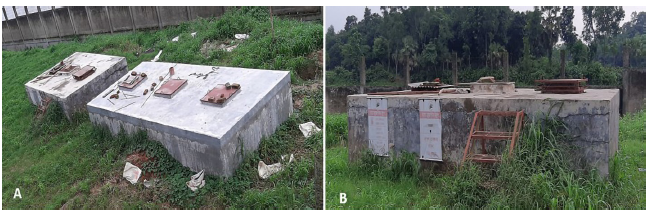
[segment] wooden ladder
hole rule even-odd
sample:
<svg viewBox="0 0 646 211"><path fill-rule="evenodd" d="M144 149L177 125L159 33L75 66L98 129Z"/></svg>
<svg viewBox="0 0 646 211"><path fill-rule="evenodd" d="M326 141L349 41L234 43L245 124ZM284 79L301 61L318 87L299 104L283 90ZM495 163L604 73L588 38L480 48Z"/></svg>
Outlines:
<svg viewBox="0 0 646 211"><path fill-rule="evenodd" d="M502 159L502 155L497 155L487 154L485 146L485 142L494 140L511 141L511 145L509 148L509 155L512 155L516 140L518 139L522 127L524 115L524 110L519 111L480 111L476 112L464 152L461 164L462 165L468 160L475 162L486 163L491 163L500 162ZM514 127L512 132L505 132L485 131L484 122L484 116L503 116L501 117L515 116L515 120ZM480 140L481 146L481 152L478 154L472 152L472 141L476 140Z"/></svg>

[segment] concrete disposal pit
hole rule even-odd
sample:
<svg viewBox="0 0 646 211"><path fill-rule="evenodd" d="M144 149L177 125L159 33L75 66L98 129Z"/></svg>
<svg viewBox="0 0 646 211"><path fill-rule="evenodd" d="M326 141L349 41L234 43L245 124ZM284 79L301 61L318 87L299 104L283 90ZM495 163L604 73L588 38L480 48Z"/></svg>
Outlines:
<svg viewBox="0 0 646 211"><path fill-rule="evenodd" d="M409 95L371 95L361 94L348 96L348 141L350 160L355 161L360 158L361 151L370 150L375 154L388 156L404 151L416 153L423 160L429 160L444 165L455 166L461 162L475 113L481 111L515 112L524 111L526 121L543 117L546 113L562 121L567 128L566 133L573 139L571 142L574 158L579 160L581 168L596 168L603 177L609 173L608 164L618 149L619 97L619 89L587 89L583 94L543 94L532 89L516 89L515 92L503 94L431 94ZM506 121L507 128L513 128L513 118ZM498 122L484 123L496 127L502 125ZM521 145L523 140L519 139L516 143Z"/></svg>
<svg viewBox="0 0 646 211"><path fill-rule="evenodd" d="M226 67L221 67L155 62L143 62L130 73L120 79L87 104L91 122L97 125L106 126L115 135L122 131L130 135L142 129L146 132L149 138L161 142L175 159L195 172L203 170L209 175L232 176L243 159L243 152L251 152L258 149L261 139L274 133L278 126L287 119L293 111L289 72ZM127 77L140 76L141 82L131 88L120 86L124 81L137 81ZM106 97L114 95L119 96L114 98Z"/></svg>
<svg viewBox="0 0 646 211"><path fill-rule="evenodd" d="M85 109L87 103L123 75L127 72L127 63L125 57L112 56L88 53L76 52L25 84L26 92L31 103L37 106L45 106L51 102L58 102L62 108L66 117L71 120L74 113Z"/></svg>

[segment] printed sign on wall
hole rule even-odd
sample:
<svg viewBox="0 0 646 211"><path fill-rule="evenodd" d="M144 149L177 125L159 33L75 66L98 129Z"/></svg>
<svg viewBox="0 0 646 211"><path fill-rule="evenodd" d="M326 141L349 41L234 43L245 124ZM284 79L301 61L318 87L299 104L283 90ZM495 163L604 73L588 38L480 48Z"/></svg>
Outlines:
<svg viewBox="0 0 646 211"><path fill-rule="evenodd" d="M388 144L388 122L387 99L385 98L368 98L368 119L369 147L372 152L377 155L384 156L388 156Z"/></svg>
<svg viewBox="0 0 646 211"><path fill-rule="evenodd" d="M440 99L419 99L420 125L420 159L425 160L438 161L442 161L442 131L441 120Z"/></svg>

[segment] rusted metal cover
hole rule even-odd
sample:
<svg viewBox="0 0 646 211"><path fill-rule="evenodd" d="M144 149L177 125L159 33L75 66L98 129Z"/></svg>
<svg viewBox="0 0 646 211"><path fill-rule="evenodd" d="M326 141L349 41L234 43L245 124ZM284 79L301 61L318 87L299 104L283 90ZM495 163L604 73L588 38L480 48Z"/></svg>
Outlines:
<svg viewBox="0 0 646 211"><path fill-rule="evenodd" d="M580 94L585 92L586 87L584 82L588 82L588 79L545 79L543 80L534 80L539 85L537 91L541 91L541 93L562 94Z"/></svg>
<svg viewBox="0 0 646 211"><path fill-rule="evenodd" d="M82 80L86 78L94 73L96 69L94 66L86 66L81 69L82 70L77 71L72 75L74 79L75 79L78 81Z"/></svg>
<svg viewBox="0 0 646 211"><path fill-rule="evenodd" d="M207 103L211 103L219 105L223 105L224 104L237 93L240 89L241 88L239 84L230 85L228 89L227 90L227 86L224 84L219 84L214 88L209 91L202 99L201 97L201 101Z"/></svg>
<svg viewBox="0 0 646 211"><path fill-rule="evenodd" d="M165 97L168 98L172 98L180 89L186 85L187 81L186 79L172 79L161 85L159 89L154 92L155 96Z"/></svg>
<svg viewBox="0 0 646 211"><path fill-rule="evenodd" d="M142 82L145 78L144 77L136 76L129 75L123 82L119 84L119 86L125 88L132 89Z"/></svg>

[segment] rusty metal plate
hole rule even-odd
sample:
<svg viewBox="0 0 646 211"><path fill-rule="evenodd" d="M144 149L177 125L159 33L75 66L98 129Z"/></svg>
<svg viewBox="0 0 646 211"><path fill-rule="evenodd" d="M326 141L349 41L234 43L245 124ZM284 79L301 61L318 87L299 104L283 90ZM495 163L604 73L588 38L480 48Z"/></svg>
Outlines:
<svg viewBox="0 0 646 211"><path fill-rule="evenodd" d="M538 85L538 89L535 91L541 91L541 93L560 94L577 94L584 93L586 87L584 83L588 81L588 79L549 79L545 80L534 80Z"/></svg>
<svg viewBox="0 0 646 211"><path fill-rule="evenodd" d="M236 85L229 86L228 90L225 84L219 84L208 92L201 100L202 102L211 103L219 105L223 105L224 104L239 91L241 87L239 85L235 86Z"/></svg>
<svg viewBox="0 0 646 211"><path fill-rule="evenodd" d="M154 94L157 96L171 98L182 88L187 84L187 80L185 79L172 79L162 84L158 90L156 90Z"/></svg>
<svg viewBox="0 0 646 211"><path fill-rule="evenodd" d="M128 75L126 79L121 83L120 82L119 86L125 88L132 89L142 82L145 78L143 77L138 76L134 76Z"/></svg>
<svg viewBox="0 0 646 211"><path fill-rule="evenodd" d="M86 66L82 68L80 69L82 70L77 71L72 75L74 79L75 79L78 81L82 80L93 74L95 72L96 68L92 66Z"/></svg>

